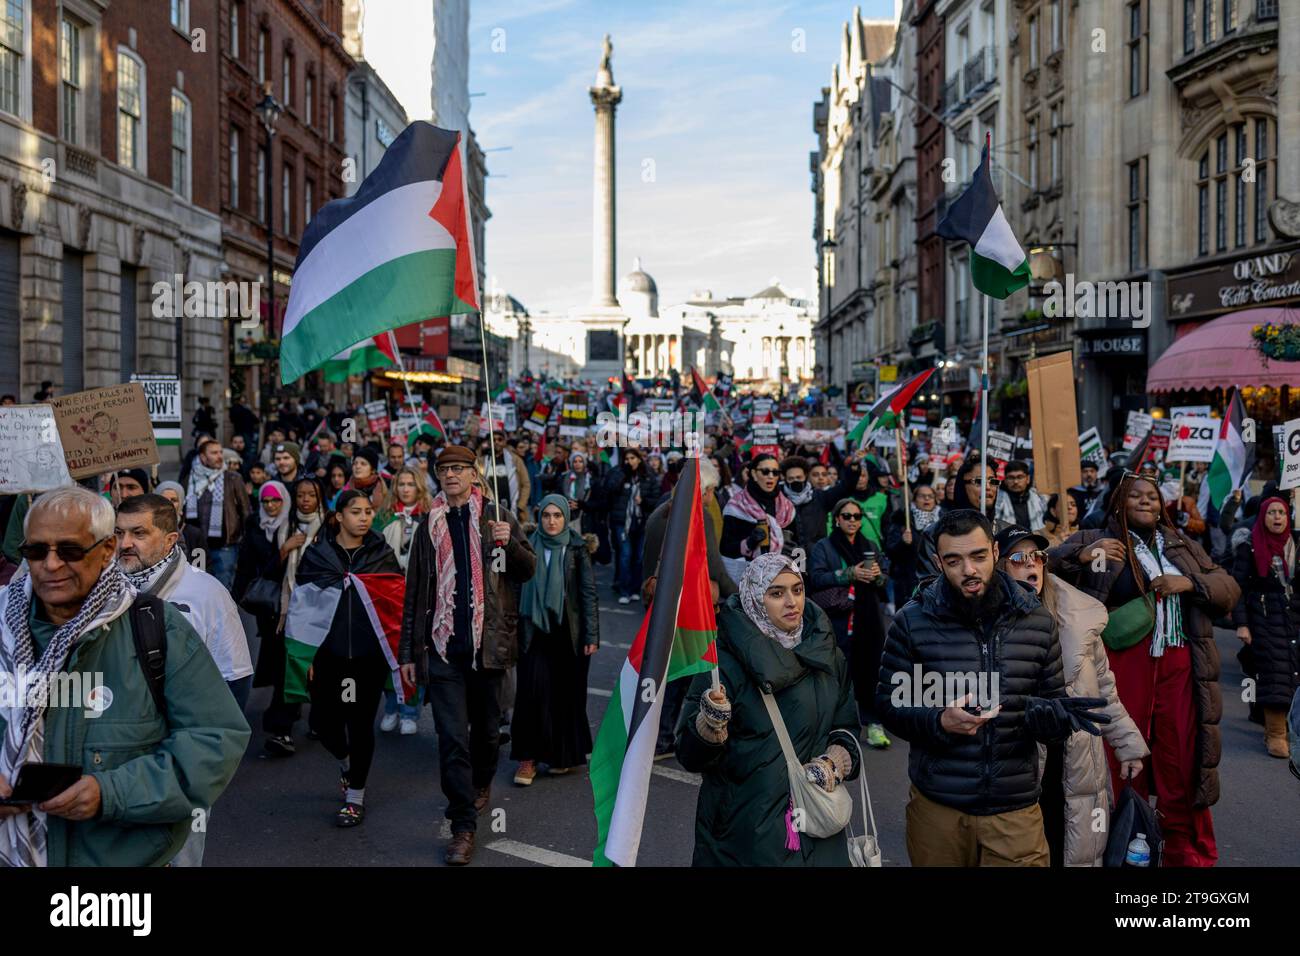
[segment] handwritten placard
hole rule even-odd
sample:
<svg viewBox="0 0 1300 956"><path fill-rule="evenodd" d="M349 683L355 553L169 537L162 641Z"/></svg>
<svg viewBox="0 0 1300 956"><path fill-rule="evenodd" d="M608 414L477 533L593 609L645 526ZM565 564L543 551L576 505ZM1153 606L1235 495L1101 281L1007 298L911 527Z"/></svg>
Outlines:
<svg viewBox="0 0 1300 956"><path fill-rule="evenodd" d="M0 494L37 493L72 484L55 421L54 410L48 405L0 406Z"/></svg>
<svg viewBox="0 0 1300 956"><path fill-rule="evenodd" d="M140 383L134 382L79 392L51 399L58 431L70 476L76 479L158 463L159 458L145 394Z"/></svg>

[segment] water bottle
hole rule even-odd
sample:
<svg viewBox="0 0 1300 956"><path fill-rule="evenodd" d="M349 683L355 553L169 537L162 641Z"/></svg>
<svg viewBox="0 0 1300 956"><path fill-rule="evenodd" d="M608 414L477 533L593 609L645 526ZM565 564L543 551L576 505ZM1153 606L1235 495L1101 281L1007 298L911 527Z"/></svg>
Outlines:
<svg viewBox="0 0 1300 956"><path fill-rule="evenodd" d="M1133 840L1129 843L1126 854L1125 861L1126 866L1146 868L1150 866L1151 858L1151 851L1144 834L1139 832Z"/></svg>

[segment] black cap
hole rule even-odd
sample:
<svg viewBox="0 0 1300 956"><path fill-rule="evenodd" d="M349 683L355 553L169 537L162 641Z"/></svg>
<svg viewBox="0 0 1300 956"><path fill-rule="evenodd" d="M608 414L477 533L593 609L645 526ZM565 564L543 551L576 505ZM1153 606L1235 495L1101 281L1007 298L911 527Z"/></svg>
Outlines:
<svg viewBox="0 0 1300 956"><path fill-rule="evenodd" d="M1032 540L1039 549L1045 550L1050 547L1050 542L1040 534L1031 531L1021 526L1011 526L997 533L995 539L1000 557L1005 557L1016 545L1025 540Z"/></svg>

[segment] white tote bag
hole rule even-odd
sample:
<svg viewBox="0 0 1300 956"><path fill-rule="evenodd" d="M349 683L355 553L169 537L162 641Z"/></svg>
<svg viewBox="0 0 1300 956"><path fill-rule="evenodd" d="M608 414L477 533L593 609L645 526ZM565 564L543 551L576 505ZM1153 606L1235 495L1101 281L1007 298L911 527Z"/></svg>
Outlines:
<svg viewBox="0 0 1300 956"><path fill-rule="evenodd" d="M848 851L851 865L855 867L881 867L882 863L877 830L866 780L866 768L861 747L855 738L859 756L859 772L860 792L864 833L858 837L853 834L851 819L847 829Z"/></svg>

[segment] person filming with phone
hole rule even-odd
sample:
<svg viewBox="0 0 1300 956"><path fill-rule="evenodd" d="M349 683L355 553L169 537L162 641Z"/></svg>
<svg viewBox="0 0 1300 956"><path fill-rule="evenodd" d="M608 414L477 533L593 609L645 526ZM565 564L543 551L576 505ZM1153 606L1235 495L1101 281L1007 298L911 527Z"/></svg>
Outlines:
<svg viewBox="0 0 1300 956"><path fill-rule="evenodd" d="M1111 718L1093 711L1107 706L1104 698L1066 696L1057 623L1038 598L995 567L1000 555L988 517L966 508L944 513L933 531L942 574L899 610L886 640L875 703L887 729L909 741L910 800L906 812L906 842L912 866L1048 866L1049 853L1039 801L1038 744L1060 742L1079 729L1095 735Z"/></svg>
<svg viewBox="0 0 1300 956"><path fill-rule="evenodd" d="M43 493L26 516L21 554L28 565L0 593L0 681L28 689L0 703L0 866L142 866L167 864L187 841L196 811L213 805L233 776L251 734L211 654L179 610L155 597L140 597L116 559L115 514L108 500L78 486ZM83 687L76 700L65 700L63 689L78 683Z"/></svg>
<svg viewBox="0 0 1300 956"><path fill-rule="evenodd" d="M833 531L811 548L808 567L810 596L826 613L832 625L838 645L849 663L861 724L867 728L867 743L878 750L891 744L875 711L874 693L884 641L885 624L881 609L887 580L882 567L883 557L861 531L865 512L857 500L845 497L832 509Z"/></svg>

